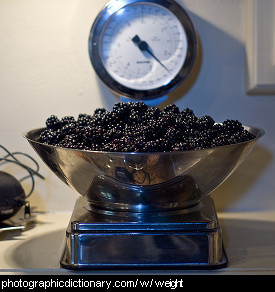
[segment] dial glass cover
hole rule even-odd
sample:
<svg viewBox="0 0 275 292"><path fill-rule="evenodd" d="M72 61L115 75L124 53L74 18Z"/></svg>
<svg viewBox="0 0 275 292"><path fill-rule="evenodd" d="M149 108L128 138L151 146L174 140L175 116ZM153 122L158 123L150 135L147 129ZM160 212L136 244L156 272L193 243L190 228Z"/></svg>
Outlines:
<svg viewBox="0 0 275 292"><path fill-rule="evenodd" d="M119 94L125 96L132 98L149 98L163 95L182 82L191 69L195 57L196 45L195 31L190 20L184 10L174 1L168 0L158 1L148 0L140 1L136 0L122 1L113 0L105 7L95 20L90 34L89 45L90 58L97 73L104 83Z"/></svg>
<svg viewBox="0 0 275 292"><path fill-rule="evenodd" d="M101 48L102 59L105 67L108 72L114 79L130 88L141 90L146 90L156 88L164 85L170 82L178 72L182 66L186 58L187 50L187 41L186 34L179 20L166 8L158 5L145 3L143 4L134 4L123 8L112 17L106 27L100 44ZM156 59L146 50L140 50L138 44L133 41L134 36L138 36L139 40L147 42L148 48L157 59Z"/></svg>

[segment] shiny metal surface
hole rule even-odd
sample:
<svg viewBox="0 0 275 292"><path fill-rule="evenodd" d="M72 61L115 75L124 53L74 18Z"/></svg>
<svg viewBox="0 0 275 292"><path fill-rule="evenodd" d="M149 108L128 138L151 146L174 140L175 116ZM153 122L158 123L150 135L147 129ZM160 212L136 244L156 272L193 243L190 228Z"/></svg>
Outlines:
<svg viewBox="0 0 275 292"><path fill-rule="evenodd" d="M129 269L144 268L148 269L152 268L156 269L215 269L224 267L227 263L227 259L222 246L222 233L211 197L209 196L200 201L197 207L187 213L181 212L174 216L167 216L151 217L141 221L138 220L130 221L122 217L100 216L89 211L86 207L87 203L85 197L81 197L77 201L69 224L66 233L66 239L64 251L60 262L62 267L69 269Z"/></svg>
<svg viewBox="0 0 275 292"><path fill-rule="evenodd" d="M37 129L26 132L24 136L48 167L64 182L74 189L82 196L87 196L88 201L97 209L125 212L150 212L186 208L196 204L221 184L240 164L252 149L258 139L265 134L263 130L252 127L244 127L257 137L247 142L207 149L177 152L147 153L124 153L76 150L51 146L37 142L39 135L43 129Z"/></svg>

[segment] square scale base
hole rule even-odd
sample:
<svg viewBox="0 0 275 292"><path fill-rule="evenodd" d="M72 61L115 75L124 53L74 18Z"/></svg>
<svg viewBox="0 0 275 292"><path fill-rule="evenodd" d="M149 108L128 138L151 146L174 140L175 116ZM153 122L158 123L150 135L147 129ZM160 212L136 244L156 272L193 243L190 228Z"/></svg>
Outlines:
<svg viewBox="0 0 275 292"><path fill-rule="evenodd" d="M67 269L186 269L215 269L225 267L228 262L222 244L222 234L212 199L208 196L192 209L178 211L174 214L169 216L159 215L149 217L130 219L122 216L100 215L91 212L88 202L82 197L77 200L71 219L66 232L66 241L64 251L60 262L61 266Z"/></svg>

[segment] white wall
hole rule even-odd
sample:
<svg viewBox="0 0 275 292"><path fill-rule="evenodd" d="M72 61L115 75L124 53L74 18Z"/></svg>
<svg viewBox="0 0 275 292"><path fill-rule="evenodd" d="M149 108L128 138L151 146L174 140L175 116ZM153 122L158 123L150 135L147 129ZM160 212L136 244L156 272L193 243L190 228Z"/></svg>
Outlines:
<svg viewBox="0 0 275 292"><path fill-rule="evenodd" d="M88 53L88 36L93 20L106 1L102 0L0 0L0 143L12 151L21 151L30 154L39 161L42 173L46 178L45 182L36 177L36 190L31 199L38 209L53 210L71 210L77 196L72 190L56 178L42 163L21 135L26 130L43 126L47 117L52 114L61 116L92 112L95 108L103 106L110 109L118 99L99 83L90 63ZM174 102L181 108L192 107L197 115L210 114L217 122L230 118L238 119L244 124L257 126L266 130L266 134L238 170L220 187L213 194L217 209L229 211L266 210L275 209L275 163L273 159L275 152L275 114L275 96L248 96L245 91L245 78L246 59L244 47L245 35L245 0L180 0L189 13L199 33L202 50L196 69L186 83L169 96L168 102ZM2 166L0 170L14 171L13 167Z"/></svg>

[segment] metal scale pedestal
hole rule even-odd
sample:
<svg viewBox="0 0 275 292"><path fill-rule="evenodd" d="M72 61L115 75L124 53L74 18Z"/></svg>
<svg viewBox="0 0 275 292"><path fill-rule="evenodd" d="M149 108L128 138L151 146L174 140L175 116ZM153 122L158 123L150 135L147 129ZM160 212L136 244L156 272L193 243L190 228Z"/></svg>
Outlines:
<svg viewBox="0 0 275 292"><path fill-rule="evenodd" d="M69 269L181 269L215 269L225 267L227 263L227 259L223 249L222 240L222 233L212 199L208 196L200 201L196 206L188 209L169 211L164 214L146 215L143 219L142 215L130 219L130 217L101 214L92 210L84 196L77 200L66 234L66 243L60 263L62 267Z"/></svg>

